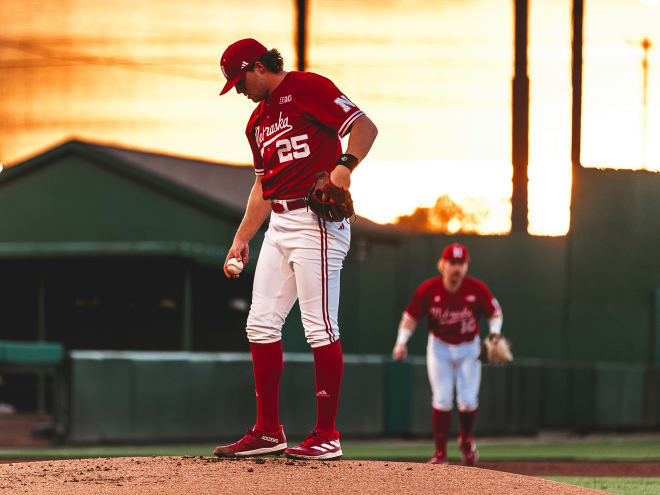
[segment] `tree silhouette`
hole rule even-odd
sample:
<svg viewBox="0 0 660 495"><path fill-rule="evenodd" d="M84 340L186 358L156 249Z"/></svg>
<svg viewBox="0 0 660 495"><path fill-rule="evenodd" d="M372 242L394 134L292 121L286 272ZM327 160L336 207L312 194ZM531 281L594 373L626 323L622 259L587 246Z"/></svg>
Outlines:
<svg viewBox="0 0 660 495"><path fill-rule="evenodd" d="M472 202L470 210L456 203L447 194L438 198L434 206L430 208L418 207L411 215L398 216L394 224L406 232L439 232L454 233L458 232L469 233L476 233L481 222L489 214L486 205L479 202Z"/></svg>

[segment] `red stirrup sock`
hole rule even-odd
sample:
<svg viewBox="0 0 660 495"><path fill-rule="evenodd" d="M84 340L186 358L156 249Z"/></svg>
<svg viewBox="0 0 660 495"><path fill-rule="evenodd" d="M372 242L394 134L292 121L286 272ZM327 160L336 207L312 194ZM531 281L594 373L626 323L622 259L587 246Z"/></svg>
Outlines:
<svg viewBox="0 0 660 495"><path fill-rule="evenodd" d="M256 394L257 418L255 428L272 434L279 431L278 401L279 385L283 367L282 344L281 340L276 342L266 344L250 343L251 347Z"/></svg>
<svg viewBox="0 0 660 495"><path fill-rule="evenodd" d="M451 418L451 411L443 411L433 408L432 418L434 437L437 453L446 452L447 444L449 433Z"/></svg>
<svg viewBox="0 0 660 495"><path fill-rule="evenodd" d="M313 349L317 398L317 420L315 430L321 432L331 435L335 435L335 423L337 412L341 379L343 371L343 357L341 347L339 341Z"/></svg>
<svg viewBox="0 0 660 495"><path fill-rule="evenodd" d="M473 427L475 422L477 410L466 412L459 411L460 431L460 436L461 442L472 438Z"/></svg>

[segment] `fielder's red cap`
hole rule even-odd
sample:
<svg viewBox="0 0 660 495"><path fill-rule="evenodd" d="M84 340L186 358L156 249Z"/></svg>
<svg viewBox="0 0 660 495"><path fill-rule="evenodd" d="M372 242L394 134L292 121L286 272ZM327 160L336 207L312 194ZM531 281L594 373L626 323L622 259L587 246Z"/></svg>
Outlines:
<svg viewBox="0 0 660 495"><path fill-rule="evenodd" d="M254 39L250 38L240 40L228 46L221 57L220 64L221 70L227 81L219 95L223 95L233 88L247 70L250 67L267 51L266 47Z"/></svg>
<svg viewBox="0 0 660 495"><path fill-rule="evenodd" d="M467 249L464 245L458 243L454 243L447 246L444 250L442 256L442 260L457 260L468 261L470 260L469 255Z"/></svg>

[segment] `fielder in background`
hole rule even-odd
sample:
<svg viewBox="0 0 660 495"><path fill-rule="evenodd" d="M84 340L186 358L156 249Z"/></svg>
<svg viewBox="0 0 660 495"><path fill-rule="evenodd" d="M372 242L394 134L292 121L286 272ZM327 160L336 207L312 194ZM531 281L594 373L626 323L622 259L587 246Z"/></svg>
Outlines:
<svg viewBox="0 0 660 495"><path fill-rule="evenodd" d="M484 283L474 278L466 276L470 259L466 247L460 244L451 244L445 248L437 266L442 276L430 279L420 285L402 316L392 357L399 362L407 358L407 344L419 319L428 315L427 371L432 391L432 419L436 452L428 463L447 464L447 444L450 426L450 416L456 387L460 426L459 443L463 461L466 465L473 465L477 462L478 454L472 432L478 406L478 395L481 381L480 342L478 320L482 315L488 319L490 328L488 339L494 342L500 339L503 318L500 306Z"/></svg>
<svg viewBox="0 0 660 495"><path fill-rule="evenodd" d="M226 258L224 270L227 277L238 275L228 272L227 263L232 258L248 264L249 242L268 217L270 221L261 249L255 273L251 306L246 329L251 348L256 392L257 417L255 425L238 442L216 448L213 453L218 456L242 456L284 453L290 457L310 459L340 459L342 452L335 424L343 365L337 320L340 283L340 270L350 244L350 223L346 220L327 222L308 207L308 201L319 176L328 174L325 189L318 191L318 199L325 203L328 186L347 196L352 169L367 155L378 131L370 119L327 78L312 73L283 71L283 59L276 49L269 50L255 39L243 39L230 45L221 56L221 69L227 81L221 95L235 87L237 92L258 103L247 124L246 134L252 151L256 178L247 203L246 211ZM278 414L278 393L283 364L281 327L297 298L299 302L306 338L313 351L316 387L317 417L315 429L300 445L289 449ZM350 133L346 153L342 153L340 138Z"/></svg>

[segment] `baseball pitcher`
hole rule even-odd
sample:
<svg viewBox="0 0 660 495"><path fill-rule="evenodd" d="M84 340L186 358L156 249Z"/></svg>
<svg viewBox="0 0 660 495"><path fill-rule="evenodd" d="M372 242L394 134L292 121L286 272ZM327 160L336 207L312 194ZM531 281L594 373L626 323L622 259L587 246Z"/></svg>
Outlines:
<svg viewBox="0 0 660 495"><path fill-rule="evenodd" d="M246 330L252 353L256 393L257 416L255 425L236 443L215 448L216 456L244 456L285 453L289 457L312 459L340 459L342 452L335 424L343 365L337 320L341 269L350 244L350 220L354 214L349 190L351 172L367 154L378 132L370 119L328 79L314 73L283 71L283 59L276 49L269 50L255 39L243 39L232 44L223 52L220 65L227 81L220 95L233 88L257 104L247 124L246 133L252 152L256 177L243 218L226 258L224 270L227 277L237 276L237 269L249 261L249 242L266 219L270 219L256 267L251 305ZM297 298L299 302L306 338L313 351L316 385L317 418L314 430L299 446L289 448L278 415L278 390L283 364L282 358L281 327ZM350 133L346 153L342 153L340 138Z"/></svg>
<svg viewBox="0 0 660 495"><path fill-rule="evenodd" d="M488 320L490 329L489 340L494 343L500 340L503 318L500 306L484 283L466 275L470 258L466 247L460 244L451 244L445 248L437 266L442 276L429 279L420 285L402 316L392 357L399 362L407 357L407 343L413 332L418 321L424 316L428 316L427 370L432 392L432 419L436 451L429 463L447 464L447 443L450 426L450 415L453 404L455 387L460 423L459 443L463 462L468 465L474 465L479 457L472 433L478 406L478 395L481 378L480 343L478 320L483 314Z"/></svg>

